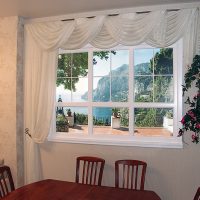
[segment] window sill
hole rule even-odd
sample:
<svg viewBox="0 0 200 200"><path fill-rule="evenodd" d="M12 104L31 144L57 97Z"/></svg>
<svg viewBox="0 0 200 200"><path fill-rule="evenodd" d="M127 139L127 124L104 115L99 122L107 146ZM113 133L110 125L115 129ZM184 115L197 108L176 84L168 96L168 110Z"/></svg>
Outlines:
<svg viewBox="0 0 200 200"><path fill-rule="evenodd" d="M158 136L158 137L137 136L128 136L98 135L90 135L92 136L87 135L73 134L60 133L56 133L48 136L48 141L57 142L75 143L82 144L89 144L106 145L127 146L147 147L168 148L183 148L182 138L180 137L162 137Z"/></svg>

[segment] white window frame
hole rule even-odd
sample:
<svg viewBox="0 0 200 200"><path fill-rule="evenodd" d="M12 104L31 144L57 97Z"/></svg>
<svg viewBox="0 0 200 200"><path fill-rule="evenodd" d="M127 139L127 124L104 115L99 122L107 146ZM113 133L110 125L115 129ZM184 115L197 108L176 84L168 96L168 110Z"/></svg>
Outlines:
<svg viewBox="0 0 200 200"><path fill-rule="evenodd" d="M129 49L130 54L129 55L129 102L92 102L92 92L89 92L93 90L93 85L91 81L93 80L92 68L93 66L92 60L93 56L93 51L102 51L102 49L96 49L92 47L88 47L78 50L66 51L68 50L60 50L59 53L73 53L88 51L88 60L90 61L88 64L89 70L88 77L88 102L60 102L59 106L74 107L88 107L88 134L78 134L70 133L56 132L55 117L55 112L54 115L54 119L52 125L51 130L48 137L48 141L58 142L77 143L89 144L110 145L129 146L152 147L175 148L183 148L182 137L177 137L180 126L179 120L181 119L182 113L182 86L183 58L183 49L182 40L180 40L170 47L174 48L173 49L173 63L174 69L173 73L174 83L174 103L149 103L133 102L133 96L131 92L133 89L133 58L133 50L140 48L155 48L148 45L144 44L133 47L123 47L119 46L109 50ZM173 121L175 125L173 127L173 136L169 137L159 136L133 136L133 123L134 115L133 111L134 107L157 108L173 108L174 112ZM128 107L133 109L129 109L129 135L115 135L97 134L99 135L92 134L93 130L93 122L92 107ZM55 109L57 105L58 106L58 104L55 100Z"/></svg>

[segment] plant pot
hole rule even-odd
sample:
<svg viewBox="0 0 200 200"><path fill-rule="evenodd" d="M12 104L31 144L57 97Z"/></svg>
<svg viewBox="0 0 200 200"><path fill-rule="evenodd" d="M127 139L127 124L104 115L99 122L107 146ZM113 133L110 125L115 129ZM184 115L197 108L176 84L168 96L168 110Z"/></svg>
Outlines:
<svg viewBox="0 0 200 200"><path fill-rule="evenodd" d="M74 125L74 116L66 116L66 118L68 121L70 127L73 127Z"/></svg>
<svg viewBox="0 0 200 200"><path fill-rule="evenodd" d="M120 117L117 117L111 116L111 127L114 128L120 128Z"/></svg>
<svg viewBox="0 0 200 200"><path fill-rule="evenodd" d="M164 115L163 122L163 127L170 131L171 132L173 132L173 118L169 118L165 116Z"/></svg>

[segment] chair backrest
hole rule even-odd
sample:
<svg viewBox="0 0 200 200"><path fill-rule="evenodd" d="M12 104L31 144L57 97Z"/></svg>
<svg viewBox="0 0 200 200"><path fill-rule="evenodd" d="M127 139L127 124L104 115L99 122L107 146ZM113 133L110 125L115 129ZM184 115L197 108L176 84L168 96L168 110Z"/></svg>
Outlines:
<svg viewBox="0 0 200 200"><path fill-rule="evenodd" d="M198 188L193 200L200 200L200 187Z"/></svg>
<svg viewBox="0 0 200 200"><path fill-rule="evenodd" d="M77 157L76 168L76 182L79 183L91 185L98 185L100 186L102 181L103 169L104 169L105 161L104 159L96 157L84 156L80 156L82 157Z"/></svg>
<svg viewBox="0 0 200 200"><path fill-rule="evenodd" d="M123 188L140 190L144 190L145 177L147 164L145 162L137 160L119 160L115 162L115 187L119 188Z"/></svg>
<svg viewBox="0 0 200 200"><path fill-rule="evenodd" d="M0 166L0 198L5 196L10 192L14 190L15 190L14 184L10 168L9 167L4 165L5 166Z"/></svg>

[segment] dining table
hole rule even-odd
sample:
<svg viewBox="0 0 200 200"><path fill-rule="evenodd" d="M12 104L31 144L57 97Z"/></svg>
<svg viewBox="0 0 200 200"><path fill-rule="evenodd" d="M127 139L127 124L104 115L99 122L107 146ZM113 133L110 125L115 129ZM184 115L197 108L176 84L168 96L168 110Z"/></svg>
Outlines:
<svg viewBox="0 0 200 200"><path fill-rule="evenodd" d="M1 200L161 200L159 196L153 191L143 190L138 190L126 189L104 186L96 186L77 183L65 181L49 179L36 182L21 187L13 191L3 198Z"/></svg>

